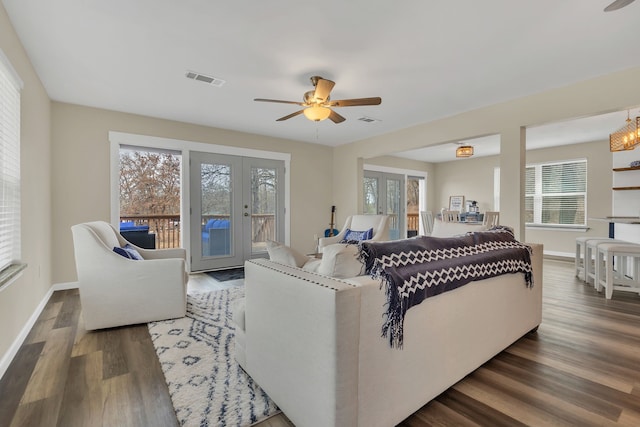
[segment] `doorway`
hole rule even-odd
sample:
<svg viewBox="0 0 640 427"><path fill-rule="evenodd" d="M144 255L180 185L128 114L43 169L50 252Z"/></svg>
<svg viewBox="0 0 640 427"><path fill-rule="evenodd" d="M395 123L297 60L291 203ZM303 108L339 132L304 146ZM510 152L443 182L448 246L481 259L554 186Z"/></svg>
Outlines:
<svg viewBox="0 0 640 427"><path fill-rule="evenodd" d="M200 271L222 269L240 266L248 259L266 256L266 240L284 241L284 161L200 152L191 152L190 183L191 205L190 211L191 249L191 271Z"/></svg>
<svg viewBox="0 0 640 427"><path fill-rule="evenodd" d="M396 240L402 237L405 228L405 180L403 175L365 170L363 178L364 188L364 202L363 213L368 214L384 214L389 216L389 236L390 240Z"/></svg>

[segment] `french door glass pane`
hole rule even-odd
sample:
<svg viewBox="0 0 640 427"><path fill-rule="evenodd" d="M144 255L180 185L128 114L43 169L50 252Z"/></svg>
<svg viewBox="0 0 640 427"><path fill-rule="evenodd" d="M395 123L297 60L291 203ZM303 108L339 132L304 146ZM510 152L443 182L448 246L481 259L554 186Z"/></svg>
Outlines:
<svg viewBox="0 0 640 427"><path fill-rule="evenodd" d="M266 250L266 240L276 240L277 232L276 222L277 202L277 171L275 168L251 167L251 196L252 200L251 205L252 209L251 216L251 237L252 253L263 252Z"/></svg>
<svg viewBox="0 0 640 427"><path fill-rule="evenodd" d="M364 209L363 214L378 214L378 179L370 177L364 177Z"/></svg>
<svg viewBox="0 0 640 427"><path fill-rule="evenodd" d="M400 192L402 187L400 180L390 179L385 180L387 184L386 199L386 214L389 215L389 221L390 239L392 240L399 239L400 235L399 224L400 206L401 196Z"/></svg>
<svg viewBox="0 0 640 427"><path fill-rule="evenodd" d="M232 207L231 164L212 164L202 163L201 168L201 197L202 251L202 257L221 256L227 256L231 253Z"/></svg>

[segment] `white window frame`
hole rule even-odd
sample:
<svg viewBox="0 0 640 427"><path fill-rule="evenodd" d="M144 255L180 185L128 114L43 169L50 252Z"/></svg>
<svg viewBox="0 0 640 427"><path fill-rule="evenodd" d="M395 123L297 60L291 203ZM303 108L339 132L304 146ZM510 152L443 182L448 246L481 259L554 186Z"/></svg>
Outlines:
<svg viewBox="0 0 640 427"><path fill-rule="evenodd" d="M583 229L587 227L587 188L588 184L587 177L587 172L588 164L587 159L574 159L569 160L546 162L526 165L526 169L534 168L535 188L533 198L534 208L533 206L534 221L525 223L527 227L562 228L572 228ZM574 192L545 194L542 193L542 169L544 166L569 164L573 163L585 163L585 192ZM542 213L543 197L552 195L555 196L573 196L580 195L584 196L585 211L584 216L584 223L580 224L550 224L542 222ZM525 189L525 197L528 196Z"/></svg>
<svg viewBox="0 0 640 427"><path fill-rule="evenodd" d="M0 50L0 186L4 189L0 194L2 201L0 213L0 290L12 283L27 265L21 262L20 191L20 100L23 83L19 76L2 50Z"/></svg>

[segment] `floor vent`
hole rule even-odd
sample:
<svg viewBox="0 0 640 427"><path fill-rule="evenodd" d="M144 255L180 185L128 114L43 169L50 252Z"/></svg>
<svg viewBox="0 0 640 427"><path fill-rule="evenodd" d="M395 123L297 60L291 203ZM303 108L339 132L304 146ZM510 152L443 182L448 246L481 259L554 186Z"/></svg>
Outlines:
<svg viewBox="0 0 640 427"><path fill-rule="evenodd" d="M195 80L209 84L216 87L220 87L224 85L225 81L221 79L195 72L191 71L187 71L185 75L190 79Z"/></svg>

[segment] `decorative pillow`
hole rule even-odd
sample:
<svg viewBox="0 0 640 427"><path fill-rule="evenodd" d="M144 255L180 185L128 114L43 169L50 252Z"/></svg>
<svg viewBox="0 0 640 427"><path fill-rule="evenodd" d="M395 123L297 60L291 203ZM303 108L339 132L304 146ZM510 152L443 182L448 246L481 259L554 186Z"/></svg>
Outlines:
<svg viewBox="0 0 640 427"><path fill-rule="evenodd" d="M123 247L114 247L113 250L116 253L126 258L134 260L143 260L143 258L140 254L134 247L129 244L125 244L125 246Z"/></svg>
<svg viewBox="0 0 640 427"><path fill-rule="evenodd" d="M347 228L344 239L340 243L360 242L360 241L372 239L373 235L373 228L363 231L357 231Z"/></svg>
<svg viewBox="0 0 640 427"><path fill-rule="evenodd" d="M316 271L320 274L336 278L349 278L359 276L364 274L364 264L358 259L359 253L359 249L358 245L338 243L324 247L321 261Z"/></svg>
<svg viewBox="0 0 640 427"><path fill-rule="evenodd" d="M286 265L298 267L302 267L309 259L307 256L281 243L270 240L267 240L267 249L270 259L275 262Z"/></svg>

